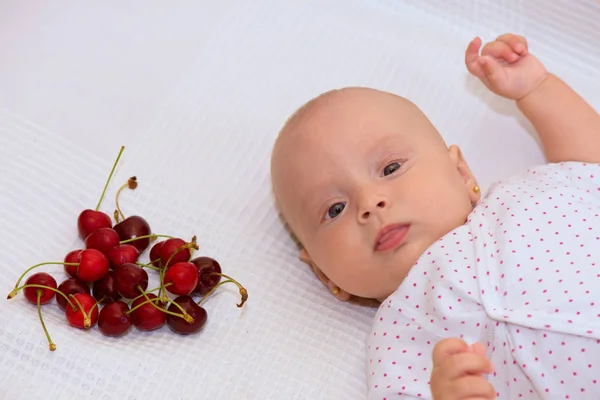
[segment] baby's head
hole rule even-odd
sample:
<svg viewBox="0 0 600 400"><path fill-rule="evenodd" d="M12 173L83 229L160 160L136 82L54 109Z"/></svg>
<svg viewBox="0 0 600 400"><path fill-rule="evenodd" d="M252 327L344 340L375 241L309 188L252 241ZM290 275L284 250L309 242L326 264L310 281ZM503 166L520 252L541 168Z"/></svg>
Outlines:
<svg viewBox="0 0 600 400"><path fill-rule="evenodd" d="M382 300L395 291L410 269L427 248L447 233L465 223L468 215L479 198L476 182L458 147L448 147L428 118L413 103L396 95L368 88L346 88L326 93L308 102L285 123L274 146L271 162L271 172L274 194L281 214L302 246L301 255L326 282L341 289L340 297L351 295Z"/></svg>

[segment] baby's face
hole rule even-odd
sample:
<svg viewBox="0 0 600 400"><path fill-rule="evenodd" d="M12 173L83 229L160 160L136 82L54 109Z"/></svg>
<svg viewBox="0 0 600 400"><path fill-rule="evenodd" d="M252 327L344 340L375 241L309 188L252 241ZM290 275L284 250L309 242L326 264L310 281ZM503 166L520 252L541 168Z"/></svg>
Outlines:
<svg viewBox="0 0 600 400"><path fill-rule="evenodd" d="M411 103L397 96L373 90L356 88L344 90L309 108L283 130L273 155L272 174L274 189L283 215L302 244L311 260L336 286L353 295L382 300L396 290L411 267L429 246L444 235L464 223L478 197L472 189L475 182L457 147L448 148L428 119Z"/></svg>

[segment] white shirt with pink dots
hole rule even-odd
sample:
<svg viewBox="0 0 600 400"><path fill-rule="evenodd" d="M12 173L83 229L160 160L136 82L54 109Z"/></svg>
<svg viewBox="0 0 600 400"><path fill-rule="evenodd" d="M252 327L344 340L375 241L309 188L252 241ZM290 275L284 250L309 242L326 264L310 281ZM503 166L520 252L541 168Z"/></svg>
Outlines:
<svg viewBox="0 0 600 400"><path fill-rule="evenodd" d="M436 343L445 338L458 336L469 344L478 341L484 344L496 371L486 377L494 386L498 399L599 399L600 393L600 165L569 162L536 167L494 184L469 216L466 224L450 232L430 247L419 259L398 289L381 304L367 342L367 371L369 399L383 400L416 398L431 399L429 381L432 368L432 351Z"/></svg>

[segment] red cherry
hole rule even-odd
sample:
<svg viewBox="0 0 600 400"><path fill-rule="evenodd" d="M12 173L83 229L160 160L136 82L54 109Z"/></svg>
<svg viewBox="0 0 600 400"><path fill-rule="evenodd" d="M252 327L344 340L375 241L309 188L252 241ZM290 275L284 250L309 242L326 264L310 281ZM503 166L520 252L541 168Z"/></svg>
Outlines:
<svg viewBox="0 0 600 400"><path fill-rule="evenodd" d="M41 285L45 286L44 288L35 286L31 287L26 287L23 289L24 295L29 302L37 305L39 319L49 344L50 351L54 351L56 349L56 345L54 344L44 323L41 310L41 305L50 302L54 296L56 292L51 289L56 289L56 280L50 275L43 272L32 274L26 281L25 285Z"/></svg>
<svg viewBox="0 0 600 400"><path fill-rule="evenodd" d="M110 228L102 228L90 234L85 240L85 244L87 249L95 249L106 255L112 247L119 245L120 240L119 236L115 230Z"/></svg>
<svg viewBox="0 0 600 400"><path fill-rule="evenodd" d="M207 313L205 309L197 304L189 295L178 296L174 301L182 307L194 320L194 322L190 323L178 316L170 314L167 314L167 323L170 329L175 332L181 334L189 334L197 332L204 326L207 320ZM181 313L181 310L173 304L169 304L168 311L175 313Z"/></svg>
<svg viewBox="0 0 600 400"><path fill-rule="evenodd" d="M221 276L216 274L220 274L222 271L219 263L214 258L204 256L196 258L190 261L198 268L198 276L199 274L198 282L192 294L196 294L204 296L220 282ZM214 275L210 275L213 273L217 273Z"/></svg>
<svg viewBox="0 0 600 400"><path fill-rule="evenodd" d="M55 295L55 291L47 288L33 287L26 287L23 289L24 295L29 302L38 305L38 291L42 292L40 299L40 305L45 304L51 301ZM57 289L57 284L55 279L50 275L44 272L39 272L32 275L26 280L25 285L42 285L53 289Z"/></svg>
<svg viewBox="0 0 600 400"><path fill-rule="evenodd" d="M182 295L190 294L196 286L198 281L198 269L192 262L178 262L167 269L167 270L164 276L164 285L171 284L165 288L173 294Z"/></svg>
<svg viewBox="0 0 600 400"><path fill-rule="evenodd" d="M173 238L165 241L161 247L159 251L162 266L166 268L179 262L184 262L189 260L191 254L189 248L185 248L178 252L176 251L188 243L179 238ZM171 257L175 252L176 254L171 258Z"/></svg>
<svg viewBox="0 0 600 400"><path fill-rule="evenodd" d="M69 278L65 280L58 286L58 290L67 296L67 297L71 294L81 293L90 294L90 290L89 286L85 282L78 278ZM66 298L57 294L56 299L59 306L62 310L66 310L67 304L68 304Z"/></svg>
<svg viewBox="0 0 600 400"><path fill-rule="evenodd" d="M98 306L95 299L91 295L83 293L78 293L69 297L76 309L73 309L70 305L66 309L66 318L71 326L82 329L87 329L93 326L97 323L99 313Z"/></svg>
<svg viewBox="0 0 600 400"><path fill-rule="evenodd" d="M98 327L101 333L107 336L117 337L123 335L128 332L131 326L131 316L126 312L130 309L124 301L115 301L105 305L100 311L98 321Z"/></svg>
<svg viewBox="0 0 600 400"><path fill-rule="evenodd" d="M160 250L164 244L165 242L166 241L162 241L155 243L151 249L149 260L150 258L150 263L156 267L160 267Z"/></svg>
<svg viewBox="0 0 600 400"><path fill-rule="evenodd" d="M141 331L151 331L160 328L166 321L166 313L162 310L155 307L164 308L164 307L160 301L153 301L154 305L150 304L144 296L134 300L131 306L131 321L136 328ZM156 295L152 293L148 293L146 296L150 299L157 299ZM143 303L146 303L137 308L135 307Z"/></svg>
<svg viewBox="0 0 600 400"><path fill-rule="evenodd" d="M87 249L81 251L78 256L79 265L77 269L77 276L85 282L92 283L100 279L109 272L109 262L106 256L101 252L95 249Z"/></svg>
<svg viewBox="0 0 600 400"><path fill-rule="evenodd" d="M95 281L93 285L93 297L102 304L110 303L116 301L120 300L122 296L120 295L116 289L115 280L115 276L113 271L109 271L104 277L99 280Z"/></svg>
<svg viewBox="0 0 600 400"><path fill-rule="evenodd" d="M120 244L111 248L108 252L107 256L110 262L112 268L115 269L126 263L134 263L138 260L140 253L137 248L130 244Z"/></svg>
<svg viewBox="0 0 600 400"><path fill-rule="evenodd" d="M78 258L79 254L82 250L80 249L76 249L78 250L73 250L71 251L65 256L64 261L66 263L79 263L79 259ZM64 269L67 274L72 277L77 277L77 270L78 266L72 265L64 265Z"/></svg>
<svg viewBox="0 0 600 400"><path fill-rule="evenodd" d="M147 236L151 234L151 230L147 221L142 217L134 215L126 218L114 226L114 230L118 233L121 241L123 241L143 236ZM137 248L141 254L150 244L150 238L145 238L128 242Z"/></svg>
<svg viewBox="0 0 600 400"><path fill-rule="evenodd" d="M89 209L87 209L80 213L77 223L79 235L82 240L84 240L92 233L100 229L105 228L112 228L112 222L110 218L106 213Z"/></svg>
<svg viewBox="0 0 600 400"><path fill-rule="evenodd" d="M141 294L140 290L145 291L148 285L148 275L146 271L137 264L129 263L125 263L115 270L115 286L117 290L123 297L132 299Z"/></svg>

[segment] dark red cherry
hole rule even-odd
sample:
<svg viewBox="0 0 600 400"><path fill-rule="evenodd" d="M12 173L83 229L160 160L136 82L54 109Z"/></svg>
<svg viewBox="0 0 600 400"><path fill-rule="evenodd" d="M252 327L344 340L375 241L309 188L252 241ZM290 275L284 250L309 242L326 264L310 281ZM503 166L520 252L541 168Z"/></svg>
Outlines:
<svg viewBox="0 0 600 400"><path fill-rule="evenodd" d="M148 275L146 271L137 264L129 263L125 263L114 271L115 282L115 286L117 290L123 297L131 299L136 297L141 294L140 290L145 291L148 285Z"/></svg>
<svg viewBox="0 0 600 400"><path fill-rule="evenodd" d="M178 296L174 301L182 307L194 320L194 322L189 323L182 318L171 314L167 314L167 324L172 331L181 334L191 334L199 331L205 324L207 320L207 313L205 309L197 304L189 295ZM167 310L174 313L182 314L180 309L171 303Z"/></svg>
<svg viewBox="0 0 600 400"><path fill-rule="evenodd" d="M116 289L115 280L115 275L113 271L109 271L104 277L99 280L94 282L93 287L93 297L102 304L104 304L120 300L122 296L119 293Z"/></svg>
<svg viewBox="0 0 600 400"><path fill-rule="evenodd" d="M90 289L87 283L82 280L78 278L68 278L61 283L58 287L58 290L66 295L67 297L71 294L81 293L90 294ZM64 296L58 295L56 299L59 306L62 310L65 310L68 304Z"/></svg>
<svg viewBox="0 0 600 400"><path fill-rule="evenodd" d="M150 263L156 267L160 267L160 250L164 244L165 242L166 241L161 241L154 244L151 249L149 260L150 258Z"/></svg>
<svg viewBox="0 0 600 400"><path fill-rule="evenodd" d="M192 259L191 263L195 264L198 269L198 282L192 294L205 295L215 286L221 281L221 275L209 275L212 273L216 273L220 274L222 271L219 263L211 257L202 256Z"/></svg>
<svg viewBox="0 0 600 400"><path fill-rule="evenodd" d="M103 335L115 337L121 336L128 332L131 326L131 316L126 312L130 309L124 301L115 301L105 305L100 311L98 319L98 327Z"/></svg>
<svg viewBox="0 0 600 400"><path fill-rule="evenodd" d="M128 217L114 226L114 230L118 233L121 241L127 240L142 236L147 236L151 234L151 229L147 221L143 218L136 215ZM141 254L150 244L150 238L145 238L143 239L135 240L127 243L137 248Z"/></svg>

